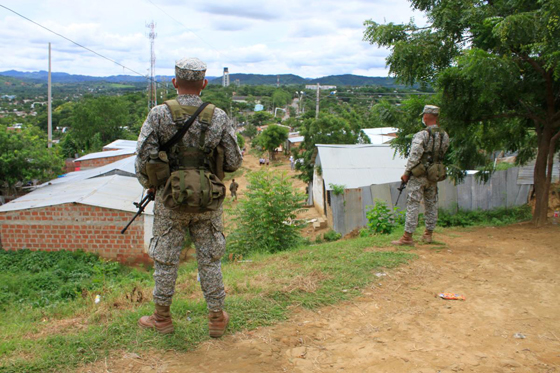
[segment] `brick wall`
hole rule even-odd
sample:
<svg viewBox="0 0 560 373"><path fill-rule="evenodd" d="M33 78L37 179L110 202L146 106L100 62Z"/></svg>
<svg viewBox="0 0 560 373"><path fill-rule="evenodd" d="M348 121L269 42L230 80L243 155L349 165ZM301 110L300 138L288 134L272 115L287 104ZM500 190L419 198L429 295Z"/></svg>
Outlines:
<svg viewBox="0 0 560 373"><path fill-rule="evenodd" d="M69 250L82 250L96 253L105 258L115 260L124 263L149 262L149 258L144 251L144 216L138 217L124 235L119 233L134 215L133 213L104 208L78 204L64 204L41 208L7 212L0 212L0 239L4 250L12 250L27 249L48 251Z"/></svg>
<svg viewBox="0 0 560 373"><path fill-rule="evenodd" d="M127 154L125 155L116 156L112 157L98 158L88 160L80 161L75 161L76 167L78 167L82 170L94 168L106 165L117 161L122 159L127 158L132 156L132 154Z"/></svg>

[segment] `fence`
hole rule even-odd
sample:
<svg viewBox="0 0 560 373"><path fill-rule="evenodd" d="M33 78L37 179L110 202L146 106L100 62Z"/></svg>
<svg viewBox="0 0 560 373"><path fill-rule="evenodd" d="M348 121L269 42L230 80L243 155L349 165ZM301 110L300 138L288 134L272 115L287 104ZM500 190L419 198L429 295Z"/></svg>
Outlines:
<svg viewBox="0 0 560 373"><path fill-rule="evenodd" d="M518 167L494 173L487 183L478 182L473 175L468 175L461 184L455 185L449 180L438 183L438 205L440 209L455 212L459 210L475 210L479 209L486 210L502 207L511 207L527 204L530 191L532 186L527 184L521 185L517 184L519 169ZM400 181L386 184L372 185L354 189L346 189L343 195L335 195L329 190L329 198L328 217L332 227L335 231L344 235L358 228L364 227L367 223L366 212L376 199L384 201L392 208L395 204L399 193L397 189L400 185ZM406 188L400 198L397 206L402 209L406 209Z"/></svg>

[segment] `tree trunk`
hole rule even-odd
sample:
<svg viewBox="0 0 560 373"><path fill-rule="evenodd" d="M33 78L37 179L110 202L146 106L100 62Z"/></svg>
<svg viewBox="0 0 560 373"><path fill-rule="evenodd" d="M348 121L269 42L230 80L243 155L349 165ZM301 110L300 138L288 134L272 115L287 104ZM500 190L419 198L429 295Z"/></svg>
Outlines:
<svg viewBox="0 0 560 373"><path fill-rule="evenodd" d="M543 226L547 221L548 206L549 200L550 178L547 174L548 169L553 170L548 166L551 141L553 136L552 129L546 126L538 137L538 151L534 171L535 204L535 209L532 222L537 226Z"/></svg>

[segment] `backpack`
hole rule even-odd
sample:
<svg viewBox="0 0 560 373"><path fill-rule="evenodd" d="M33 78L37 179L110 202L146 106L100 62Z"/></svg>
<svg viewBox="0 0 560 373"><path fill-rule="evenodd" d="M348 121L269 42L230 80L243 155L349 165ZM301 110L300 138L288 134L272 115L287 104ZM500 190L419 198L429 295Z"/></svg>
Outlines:
<svg viewBox="0 0 560 373"><path fill-rule="evenodd" d="M435 153L435 136L432 131L441 133L443 132L440 128L433 129L428 127L427 131L432 138L432 151L424 153L420 162L411 170L413 175L417 177L426 175L428 181L435 182L444 181L447 177L446 168L442 161L443 157L443 153L441 145L443 139L443 135L440 136L440 143L439 150Z"/></svg>
<svg viewBox="0 0 560 373"><path fill-rule="evenodd" d="M167 150L183 137L192 123L191 119L201 113L199 121L202 126L198 147L185 147L180 149L179 160L179 166L171 172L165 184L163 192L163 204L170 209L180 208L189 213L199 213L219 210L225 198L226 188L218 174L223 174L223 167L218 171L223 161L223 149L205 149L204 145L206 132L210 126L215 106L204 104L199 108L180 105L175 99L164 102L170 109L175 123L179 122L189 115L191 123L187 123L171 140L162 147Z"/></svg>

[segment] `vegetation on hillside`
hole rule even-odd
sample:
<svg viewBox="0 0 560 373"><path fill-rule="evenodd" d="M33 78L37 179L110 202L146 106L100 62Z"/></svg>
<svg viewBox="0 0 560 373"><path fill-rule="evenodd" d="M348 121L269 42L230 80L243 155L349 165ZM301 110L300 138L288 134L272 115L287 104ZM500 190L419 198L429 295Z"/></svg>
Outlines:
<svg viewBox="0 0 560 373"><path fill-rule="evenodd" d="M498 150L514 151L518 153L518 162L522 163L536 156L534 179L536 202L533 222L539 226L547 221L548 201L554 158L560 133L560 12L560 0L496 0L490 1L468 0L446 1L424 0L411 0L412 8L426 13L428 25L420 27L413 23L380 25L372 21L366 21L364 39L374 44L392 49L387 62L399 82L407 84L433 85L439 94L430 102L442 106L441 120L453 140L449 159L459 173L482 166L487 175L493 167L489 154ZM415 128L405 123L421 112L418 102L393 111L393 117L402 129L400 148L407 146L409 136Z"/></svg>

